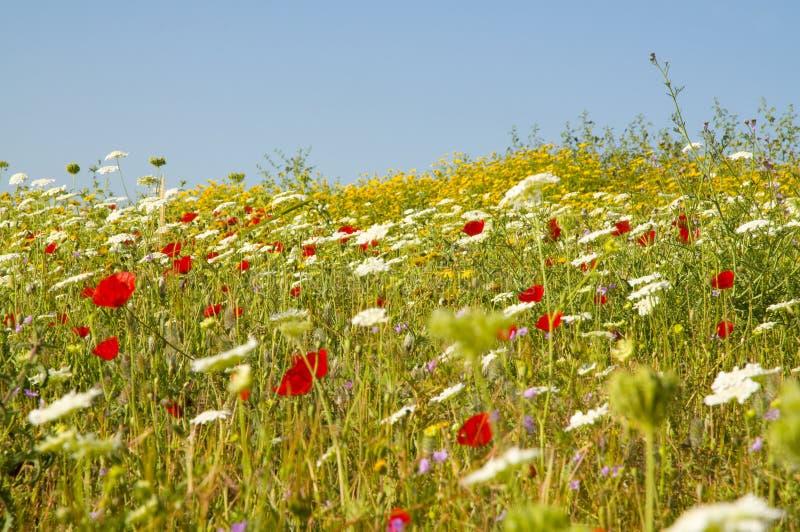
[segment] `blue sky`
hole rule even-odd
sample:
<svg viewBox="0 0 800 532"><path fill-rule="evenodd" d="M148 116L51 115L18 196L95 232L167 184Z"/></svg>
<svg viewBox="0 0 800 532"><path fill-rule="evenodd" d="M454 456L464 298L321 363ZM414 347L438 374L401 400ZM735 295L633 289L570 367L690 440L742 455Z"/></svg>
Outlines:
<svg viewBox="0 0 800 532"><path fill-rule="evenodd" d="M780 111L799 101L800 56L793 38L800 15L796 2L626 2L488 2L450 1L362 2L45 1L5 2L0 12L0 159L10 162L0 190L8 190L7 177L17 171L71 185L63 166L76 161L83 167L78 185L88 185L88 168L114 149L131 153L121 164L128 184L150 172L149 156L166 157L165 173L171 186L185 179L190 185L222 178L232 171L245 172L250 186L260 181L256 165L276 149L290 154L310 146L310 162L327 177L349 183L362 174L385 174L388 169L423 170L455 150L477 157L504 150L510 143L509 131L515 125L524 135L537 124L544 139L558 141L566 122L576 123L583 110L599 125L621 130L641 112L657 129L669 126L672 109L659 74L647 59L651 51L670 63L675 84L686 86L680 100L691 130L697 132L711 116L714 97L742 120L755 116L762 96Z"/></svg>

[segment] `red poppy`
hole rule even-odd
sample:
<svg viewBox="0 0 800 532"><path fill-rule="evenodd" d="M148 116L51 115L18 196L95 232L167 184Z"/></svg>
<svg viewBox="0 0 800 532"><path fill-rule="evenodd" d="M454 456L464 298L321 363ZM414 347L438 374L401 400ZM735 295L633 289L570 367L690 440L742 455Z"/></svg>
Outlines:
<svg viewBox="0 0 800 532"><path fill-rule="evenodd" d="M411 517L404 509L397 507L392 509L389 515L387 523L387 531L395 532L403 529L411 523Z"/></svg>
<svg viewBox="0 0 800 532"><path fill-rule="evenodd" d="M580 269L584 272L588 271L592 271L596 268L597 264L597 259L594 259L588 263L584 263L580 265Z"/></svg>
<svg viewBox="0 0 800 532"><path fill-rule="evenodd" d="M221 287L221 291L224 293L228 293L229 289L230 288L226 285L224 285Z"/></svg>
<svg viewBox="0 0 800 532"><path fill-rule="evenodd" d="M321 350L317 353L310 353L294 357L292 366L284 375L279 386L273 389L278 395L289 396L303 395L307 393L311 390L314 377L318 379L324 377L327 373L328 369L327 362L327 351Z"/></svg>
<svg viewBox="0 0 800 532"><path fill-rule="evenodd" d="M732 287L734 283L734 279L735 275L733 271L728 270L724 270L711 278L710 285L715 288L720 289L728 289Z"/></svg>
<svg viewBox="0 0 800 532"><path fill-rule="evenodd" d="M296 285L290 289L290 295L293 297L299 297L301 293L301 287L300 285Z"/></svg>
<svg viewBox="0 0 800 532"><path fill-rule="evenodd" d="M190 212L185 214L180 218L180 222L185 223L189 223L193 221L198 215L199 214L194 212Z"/></svg>
<svg viewBox="0 0 800 532"><path fill-rule="evenodd" d="M716 331L717 335L721 338L725 338L730 335L734 328L733 323L728 321L722 321L716 324Z"/></svg>
<svg viewBox="0 0 800 532"><path fill-rule="evenodd" d="M302 255L305 258L313 256L316 254L316 247L313 243L312 245L307 245L303 246L303 250Z"/></svg>
<svg viewBox="0 0 800 532"><path fill-rule="evenodd" d="M6 325L13 328L16 326L17 318L14 314L9 314L4 317L3 322Z"/></svg>
<svg viewBox="0 0 800 532"><path fill-rule="evenodd" d="M217 252L211 252L205 255L206 260L209 261L219 256L219 253Z"/></svg>
<svg viewBox="0 0 800 532"><path fill-rule="evenodd" d="M68 319L68 316L66 313L65 313L54 315L55 321L49 323L48 325L51 327L55 326L58 322L58 324L63 324L67 323Z"/></svg>
<svg viewBox="0 0 800 532"><path fill-rule="evenodd" d="M246 271L250 268L250 264L247 260L243 260L237 265L237 269L242 272Z"/></svg>
<svg viewBox="0 0 800 532"><path fill-rule="evenodd" d="M173 261L173 268L171 272L181 274L187 274L191 269L192 265L192 261L191 256L185 256Z"/></svg>
<svg viewBox="0 0 800 532"><path fill-rule="evenodd" d="M250 393L250 389L246 389L239 392L239 395L242 402L246 402L248 400Z"/></svg>
<svg viewBox="0 0 800 532"><path fill-rule="evenodd" d="M87 337L90 332L90 328L87 326L77 326L79 327L74 327L72 330L76 335L82 338L83 338Z"/></svg>
<svg viewBox="0 0 800 532"><path fill-rule="evenodd" d="M619 222L615 223L615 229L611 233L612 235L617 236L621 235L630 231L631 231L630 220L624 220Z"/></svg>
<svg viewBox="0 0 800 532"><path fill-rule="evenodd" d="M511 339L513 335L517 332L518 328L514 325L512 325L506 329L500 329L496 334L497 338L502 341L507 341Z"/></svg>
<svg viewBox="0 0 800 532"><path fill-rule="evenodd" d="M270 244L271 248L270 250L267 250L271 253L275 252L279 253L282 252L284 248L283 244L279 241L275 241Z"/></svg>
<svg viewBox="0 0 800 532"><path fill-rule="evenodd" d="M135 290L135 281L136 277L133 273L127 272L118 272L101 280L99 284L95 287L92 297L93 302L98 306L116 308L124 306Z"/></svg>
<svg viewBox="0 0 800 532"><path fill-rule="evenodd" d="M655 239L655 230L651 230L645 233L637 239L637 243L642 246L645 247L654 243Z"/></svg>
<svg viewBox="0 0 800 532"><path fill-rule="evenodd" d="M92 298L95 290L93 287L87 286L79 293L79 297L84 298Z"/></svg>
<svg viewBox="0 0 800 532"><path fill-rule="evenodd" d="M234 317L239 318L243 313L243 309L240 307L234 307L232 310Z"/></svg>
<svg viewBox="0 0 800 532"><path fill-rule="evenodd" d="M182 247L182 242L171 242L161 249L161 252L169 257L173 257L177 256L180 252Z"/></svg>
<svg viewBox="0 0 800 532"><path fill-rule="evenodd" d="M462 230L465 233L469 236L475 236L483 232L485 225L484 220L474 220L466 223Z"/></svg>
<svg viewBox="0 0 800 532"><path fill-rule="evenodd" d="M182 417L183 413L183 408L175 401L166 401L164 404L166 410L172 417L177 418Z"/></svg>
<svg viewBox="0 0 800 532"><path fill-rule="evenodd" d="M561 321L562 314L559 310L555 312L551 312L544 315L539 318L535 326L536 328L545 332L550 332L560 325Z"/></svg>
<svg viewBox="0 0 800 532"><path fill-rule="evenodd" d="M601 294L596 294L593 299L594 303L600 305L604 305L608 302L608 298L605 295Z"/></svg>
<svg viewBox="0 0 800 532"><path fill-rule="evenodd" d="M692 232L686 227L681 226L679 230L679 240L684 244L688 244L696 240L700 237L700 230L696 229Z"/></svg>
<svg viewBox="0 0 800 532"><path fill-rule="evenodd" d="M243 211L247 214L251 214L254 210L251 206L247 205L245 207L244 205Z"/></svg>
<svg viewBox="0 0 800 532"><path fill-rule="evenodd" d="M533 285L518 295L519 301L524 302L533 302L537 303L541 301L543 297L544 291L544 287L541 285Z"/></svg>
<svg viewBox="0 0 800 532"><path fill-rule="evenodd" d="M479 413L468 419L461 427L458 432L457 438L458 444L465 445L472 447L479 447L488 444L492 437L492 433L489 421L489 415L486 413Z"/></svg>
<svg viewBox="0 0 800 532"><path fill-rule="evenodd" d="M370 241L370 242L362 244L359 247L360 251L365 252L371 247L377 247L380 245L379 244L378 240L374 240L374 239Z"/></svg>
<svg viewBox="0 0 800 532"><path fill-rule="evenodd" d="M45 251L46 254L54 254L57 248L57 244L56 242L52 242L46 246Z"/></svg>
<svg viewBox="0 0 800 532"><path fill-rule="evenodd" d="M337 232L347 234L349 235L354 233L358 231L360 229L347 225L340 227L337 231ZM339 240L340 243L346 243L349 239L349 237L344 237Z"/></svg>
<svg viewBox="0 0 800 532"><path fill-rule="evenodd" d="M229 226L238 224L238 220L239 221L237 217L233 216L234 217L230 217L226 222Z"/></svg>
<svg viewBox="0 0 800 532"><path fill-rule="evenodd" d="M562 228L559 226L556 218L553 218L548 221L548 240L554 241L557 240L562 232Z"/></svg>
<svg viewBox="0 0 800 532"><path fill-rule="evenodd" d="M383 296L379 296L376 301L376 306L381 308L385 306L386 302L386 298Z"/></svg>
<svg viewBox="0 0 800 532"><path fill-rule="evenodd" d="M204 311L204 317L212 317L217 315L220 313L222 306L221 304L216 304L214 305L209 305Z"/></svg>
<svg viewBox="0 0 800 532"><path fill-rule="evenodd" d="M114 359L119 354L119 345L117 337L111 337L100 342L93 350L92 353L107 361Z"/></svg>

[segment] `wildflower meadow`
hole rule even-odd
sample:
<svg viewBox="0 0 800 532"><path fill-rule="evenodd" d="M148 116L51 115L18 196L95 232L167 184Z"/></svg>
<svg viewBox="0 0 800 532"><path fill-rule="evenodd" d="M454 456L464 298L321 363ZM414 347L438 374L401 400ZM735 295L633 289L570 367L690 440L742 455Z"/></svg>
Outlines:
<svg viewBox="0 0 800 532"><path fill-rule="evenodd" d="M151 158L152 174L134 181L124 173L127 158L146 156L114 150L90 170L69 163L60 180L29 179L21 163L0 163L0 173L11 189L0 197L0 513L6 530L492 530L675 531L800 529L800 317L800 127L791 108L782 115L765 105L760 116L742 121L721 108L697 135L687 129L665 67L653 59L676 103L673 128L654 133L642 118L620 133L596 131L590 120L565 132L559 145L514 136L507 151L475 159L456 153L424 172L396 172L346 185L330 184L310 166L305 153L270 161L254 186L245 186L243 173L188 189L170 182L168 155ZM76 174L95 183L81 191L72 183Z"/></svg>

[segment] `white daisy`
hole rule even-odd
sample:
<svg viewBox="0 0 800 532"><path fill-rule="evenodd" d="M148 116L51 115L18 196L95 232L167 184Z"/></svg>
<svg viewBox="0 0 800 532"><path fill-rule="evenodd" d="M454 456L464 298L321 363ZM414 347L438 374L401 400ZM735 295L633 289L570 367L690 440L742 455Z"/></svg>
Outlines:
<svg viewBox="0 0 800 532"><path fill-rule="evenodd" d="M63 416L76 410L86 408L90 406L94 398L102 394L102 391L98 389L91 389L87 392L83 393L76 393L74 390L65 395L53 402L48 406L38 409L33 410L28 414L27 418L30 423L34 425L39 425L63 417Z"/></svg>

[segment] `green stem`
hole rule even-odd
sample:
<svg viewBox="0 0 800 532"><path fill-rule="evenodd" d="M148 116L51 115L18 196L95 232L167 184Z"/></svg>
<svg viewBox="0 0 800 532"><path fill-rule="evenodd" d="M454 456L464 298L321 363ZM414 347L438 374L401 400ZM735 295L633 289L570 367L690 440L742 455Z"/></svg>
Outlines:
<svg viewBox="0 0 800 532"><path fill-rule="evenodd" d="M654 513L656 493L655 476L654 436L654 431L651 427L645 430L645 448L646 470L646 497L645 520L645 528L646 532L654 532Z"/></svg>

